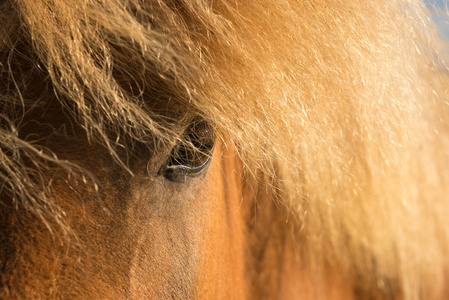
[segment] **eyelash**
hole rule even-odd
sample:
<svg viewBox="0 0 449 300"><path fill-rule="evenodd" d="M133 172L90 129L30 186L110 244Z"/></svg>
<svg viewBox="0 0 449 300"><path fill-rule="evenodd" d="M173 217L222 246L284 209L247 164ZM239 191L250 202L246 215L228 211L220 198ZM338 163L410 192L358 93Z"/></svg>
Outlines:
<svg viewBox="0 0 449 300"><path fill-rule="evenodd" d="M193 120L184 133L180 141L172 150L167 161L163 166L160 171L165 178L171 181L176 182L185 183L189 177L194 177L198 176L204 172L210 164L215 142L215 136L212 128L202 117L198 117Z"/></svg>

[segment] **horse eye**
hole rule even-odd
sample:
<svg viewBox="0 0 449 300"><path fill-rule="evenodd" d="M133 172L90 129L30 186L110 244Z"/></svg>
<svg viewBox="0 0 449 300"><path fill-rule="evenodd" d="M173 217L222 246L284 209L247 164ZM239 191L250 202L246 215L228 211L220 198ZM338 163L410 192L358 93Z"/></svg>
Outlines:
<svg viewBox="0 0 449 300"><path fill-rule="evenodd" d="M183 135L180 142L173 148L166 164L161 168L161 172L167 180L178 182L186 182L188 177L194 177L202 173L210 163L213 150L215 143L215 138L212 127L203 119L199 117L196 117L186 130Z"/></svg>

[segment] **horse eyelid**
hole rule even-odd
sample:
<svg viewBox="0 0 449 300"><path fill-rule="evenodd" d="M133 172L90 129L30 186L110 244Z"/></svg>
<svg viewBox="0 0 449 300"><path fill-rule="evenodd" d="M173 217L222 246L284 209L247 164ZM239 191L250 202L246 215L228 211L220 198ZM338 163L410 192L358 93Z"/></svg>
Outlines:
<svg viewBox="0 0 449 300"><path fill-rule="evenodd" d="M197 117L191 123L184 133L185 140L190 141L184 145L177 145L173 148L167 161L161 169L159 174L164 175L165 178L171 181L185 183L189 177L194 177L198 176L204 172L210 163L215 144L215 137L212 128L204 119Z"/></svg>

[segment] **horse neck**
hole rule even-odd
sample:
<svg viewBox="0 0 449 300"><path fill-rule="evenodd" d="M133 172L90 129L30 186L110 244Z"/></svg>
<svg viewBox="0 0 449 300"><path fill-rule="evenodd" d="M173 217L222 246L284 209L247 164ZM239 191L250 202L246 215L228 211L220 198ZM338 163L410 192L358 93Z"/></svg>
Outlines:
<svg viewBox="0 0 449 300"><path fill-rule="evenodd" d="M348 275L334 267L326 266L311 270L310 266L305 261L301 251L301 242L305 238L299 238L298 227L293 218L288 216L289 210L286 206L276 199L272 189L257 184L258 180L244 180L243 198L246 202L242 207L244 217L246 221L247 250L246 257L246 278L248 278L248 294L250 299L320 299L324 300L341 299L389 299L388 295L380 295L377 290L360 288L356 277Z"/></svg>

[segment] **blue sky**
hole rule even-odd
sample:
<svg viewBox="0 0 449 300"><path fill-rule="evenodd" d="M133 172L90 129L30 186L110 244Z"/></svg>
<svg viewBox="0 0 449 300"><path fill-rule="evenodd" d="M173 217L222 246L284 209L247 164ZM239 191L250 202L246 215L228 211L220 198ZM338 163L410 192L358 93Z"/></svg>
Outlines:
<svg viewBox="0 0 449 300"><path fill-rule="evenodd" d="M443 7L445 2L447 2L447 0L424 0L424 4L425 2L427 6L428 4L428 6L433 4L439 7Z"/></svg>
<svg viewBox="0 0 449 300"><path fill-rule="evenodd" d="M444 36L449 39L449 13L444 13L446 14L435 15L433 18L434 22L439 26ZM424 0L424 3L430 8L444 8L448 7L448 2L449 0Z"/></svg>

